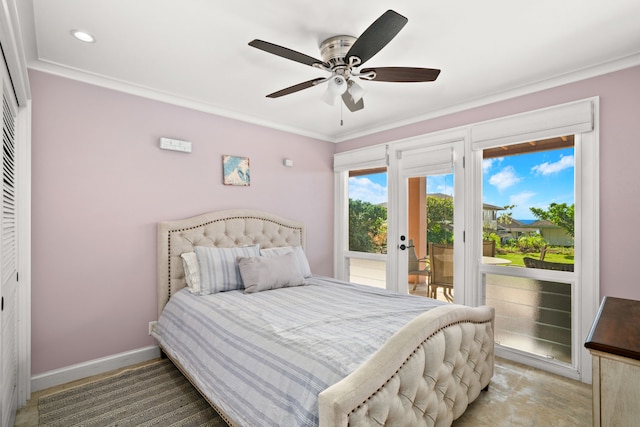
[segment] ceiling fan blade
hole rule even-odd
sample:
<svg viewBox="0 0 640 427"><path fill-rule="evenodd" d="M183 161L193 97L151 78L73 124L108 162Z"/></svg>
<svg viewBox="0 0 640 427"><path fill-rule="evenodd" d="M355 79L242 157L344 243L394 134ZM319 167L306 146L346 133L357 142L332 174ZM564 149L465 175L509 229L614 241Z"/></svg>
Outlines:
<svg viewBox="0 0 640 427"><path fill-rule="evenodd" d="M439 69L404 67L380 67L376 68L371 68L360 70L361 75L373 71L376 75L371 81L397 82L424 82L435 81L440 73Z"/></svg>
<svg viewBox="0 0 640 427"><path fill-rule="evenodd" d="M265 97L272 98L276 98L297 92L311 87L315 86L318 82L326 80L325 78L317 78L312 80L297 84L292 86L272 93Z"/></svg>
<svg viewBox="0 0 640 427"><path fill-rule="evenodd" d="M364 102L362 98L356 103L353 100L351 95L348 91L342 94L342 99L345 104L350 111L353 112L358 111L364 108Z"/></svg>
<svg viewBox="0 0 640 427"><path fill-rule="evenodd" d="M281 57L307 65L312 66L315 64L320 64L328 67L328 65L317 59L299 52L275 44L256 39L248 43L249 45L256 48Z"/></svg>
<svg viewBox="0 0 640 427"><path fill-rule="evenodd" d="M360 58L362 65L376 54L390 42L395 37L408 21L407 18L392 10L388 10L369 26L361 35L351 47L346 56L347 63L349 63L349 58L353 56Z"/></svg>

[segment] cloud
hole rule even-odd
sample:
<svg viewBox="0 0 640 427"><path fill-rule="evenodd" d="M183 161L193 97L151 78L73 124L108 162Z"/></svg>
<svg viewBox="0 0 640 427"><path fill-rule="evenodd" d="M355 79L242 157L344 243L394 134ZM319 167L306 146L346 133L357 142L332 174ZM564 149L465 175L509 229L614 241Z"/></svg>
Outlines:
<svg viewBox="0 0 640 427"><path fill-rule="evenodd" d="M527 204L536 194L536 193L528 191L524 191L524 192L510 196L510 204L521 206Z"/></svg>
<svg viewBox="0 0 640 427"><path fill-rule="evenodd" d="M516 184L521 181L521 178L517 176L515 169L511 166L507 166L499 172L493 175L489 179L489 184L494 185L500 192Z"/></svg>
<svg viewBox="0 0 640 427"><path fill-rule="evenodd" d="M482 168L483 174L485 174L489 172L494 165L494 164L498 164L502 162L504 158L505 157L498 157L500 158L495 158L483 159L482 164Z"/></svg>
<svg viewBox="0 0 640 427"><path fill-rule="evenodd" d="M561 156L560 160L556 162L552 163L547 162L537 165L532 168L532 172L538 175L548 175L558 173L566 169L574 167L574 158L573 154L568 156Z"/></svg>
<svg viewBox="0 0 640 427"><path fill-rule="evenodd" d="M516 205L513 209L513 218L520 219L529 219L534 217L530 210L530 207L535 206L529 201L538 194L530 191L524 191L524 192L512 195L509 198L509 205Z"/></svg>
<svg viewBox="0 0 640 427"><path fill-rule="evenodd" d="M349 198L356 200L360 200L376 204L387 202L387 188L375 183L368 178L362 177L351 177L349 180Z"/></svg>
<svg viewBox="0 0 640 427"><path fill-rule="evenodd" d="M453 196L454 194L454 189L452 183L448 182L453 180L453 176L450 174L445 175L435 175L427 177L427 194L441 193Z"/></svg>

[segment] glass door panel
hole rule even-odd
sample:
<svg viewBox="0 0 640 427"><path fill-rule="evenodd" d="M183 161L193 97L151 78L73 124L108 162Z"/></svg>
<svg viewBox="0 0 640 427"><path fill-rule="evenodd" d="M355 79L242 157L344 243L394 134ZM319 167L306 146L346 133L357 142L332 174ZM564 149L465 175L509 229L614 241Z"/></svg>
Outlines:
<svg viewBox="0 0 640 427"><path fill-rule="evenodd" d="M453 185L454 177L453 173L408 178L409 197L408 202L409 225L408 229L409 243L409 281L413 283L409 288L410 293L453 302L453 278L454 202ZM415 252L415 260L412 253ZM418 265L414 265L417 259Z"/></svg>
<svg viewBox="0 0 640 427"><path fill-rule="evenodd" d="M397 177L397 188L392 199L397 201L397 209L394 213L394 237L399 239L393 247L397 260L396 270L397 284L396 289L401 292L453 302L454 294L454 276L460 281L464 276L463 267L465 263L459 261L463 256L464 244L454 248L454 239L462 240L463 210L457 206L463 199L462 179L464 174L454 172L462 169L462 141L432 145L421 145L413 143L408 148L390 154L391 164Z"/></svg>

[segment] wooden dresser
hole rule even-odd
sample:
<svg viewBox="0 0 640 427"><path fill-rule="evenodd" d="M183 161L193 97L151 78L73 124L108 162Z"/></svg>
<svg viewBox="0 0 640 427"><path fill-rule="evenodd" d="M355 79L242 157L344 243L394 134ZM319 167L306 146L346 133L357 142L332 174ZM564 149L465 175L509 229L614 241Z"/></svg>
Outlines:
<svg viewBox="0 0 640 427"><path fill-rule="evenodd" d="M609 297L604 298L585 344L592 354L593 360L593 426L611 427L640 426L640 301Z"/></svg>

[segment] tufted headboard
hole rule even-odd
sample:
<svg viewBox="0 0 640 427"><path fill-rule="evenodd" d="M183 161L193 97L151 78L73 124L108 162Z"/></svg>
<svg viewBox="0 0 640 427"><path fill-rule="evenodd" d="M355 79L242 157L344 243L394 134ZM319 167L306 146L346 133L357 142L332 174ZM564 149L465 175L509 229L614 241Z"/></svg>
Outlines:
<svg viewBox="0 0 640 427"><path fill-rule="evenodd" d="M303 223L283 218L267 212L248 209L234 209L208 213L180 220L159 222L158 227L157 258L158 290L158 316L162 311L170 296L187 285L181 258L182 253L193 251L195 246L224 247L233 247L257 244L262 248L289 246L302 246L305 250L305 231Z"/></svg>

